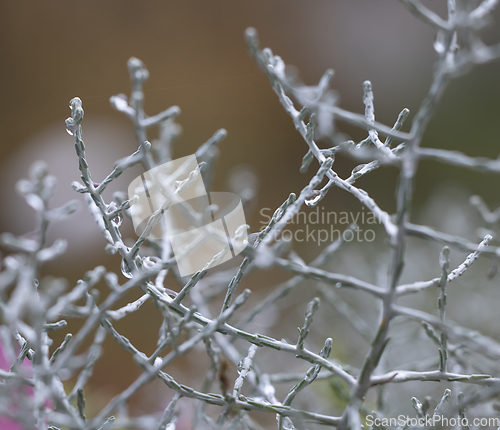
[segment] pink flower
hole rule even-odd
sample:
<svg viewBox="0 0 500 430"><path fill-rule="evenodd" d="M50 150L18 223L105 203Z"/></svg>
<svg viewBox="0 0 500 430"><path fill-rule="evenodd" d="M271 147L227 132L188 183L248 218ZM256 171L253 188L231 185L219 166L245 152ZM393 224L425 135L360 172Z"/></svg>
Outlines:
<svg viewBox="0 0 500 430"><path fill-rule="evenodd" d="M8 388L10 401L8 405L8 410L14 414L18 413L20 410L19 406L24 396L33 397L33 388L25 385L16 386L14 382L11 389L10 383ZM0 430L24 430L24 426L16 420L0 415ZM5 353L1 343L0 344L0 369L7 371L9 371L12 364ZM27 359L25 359L22 365L25 370L31 369L31 362Z"/></svg>

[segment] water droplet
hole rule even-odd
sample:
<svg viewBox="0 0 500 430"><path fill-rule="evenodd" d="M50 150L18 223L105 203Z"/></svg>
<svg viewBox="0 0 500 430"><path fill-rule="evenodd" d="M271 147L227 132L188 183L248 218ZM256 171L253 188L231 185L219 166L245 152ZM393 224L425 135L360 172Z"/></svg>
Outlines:
<svg viewBox="0 0 500 430"><path fill-rule="evenodd" d="M131 279L133 276L132 272L129 267L125 260L126 259L122 259L121 268L122 275L129 279Z"/></svg>
<svg viewBox="0 0 500 430"><path fill-rule="evenodd" d="M254 246L256 242L259 237L260 233L252 233L247 236L247 241L249 245Z"/></svg>
<svg viewBox="0 0 500 430"><path fill-rule="evenodd" d="M122 213L119 213L117 217L115 217L112 221L113 223L116 227L120 227L122 223L124 218Z"/></svg>
<svg viewBox="0 0 500 430"><path fill-rule="evenodd" d="M434 48L437 53L440 54L444 52L446 48L441 39L442 38L437 38L434 43Z"/></svg>
<svg viewBox="0 0 500 430"><path fill-rule="evenodd" d="M311 196L309 198L305 199L305 204L309 207L315 207L320 200L321 200L322 196L320 191L315 190Z"/></svg>

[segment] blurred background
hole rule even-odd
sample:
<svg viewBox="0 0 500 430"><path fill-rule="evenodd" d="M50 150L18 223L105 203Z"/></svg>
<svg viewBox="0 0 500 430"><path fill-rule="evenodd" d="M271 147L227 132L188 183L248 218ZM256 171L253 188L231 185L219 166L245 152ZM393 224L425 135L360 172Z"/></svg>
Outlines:
<svg viewBox="0 0 500 430"><path fill-rule="evenodd" d="M0 2L0 81L2 101L0 108L0 232L24 233L32 228L33 216L15 191L14 183L25 176L30 163L42 158L59 181L54 205L76 198L82 200L69 185L80 178L72 139L64 130L64 120L69 114L68 101L75 96L82 98L84 110L83 135L94 180L98 182L112 169L114 161L133 152L137 147L131 122L110 107L109 96L130 91L126 62L132 55L144 61L151 75L145 86L146 112L151 115L177 104L181 109L182 138L176 143L174 156L190 155L219 128L227 129L229 136L220 146L221 152L214 190L227 191L229 174L236 169L248 169L258 178L258 198L247 218L253 232L262 226L261 208L276 209L292 191L297 193L311 178L298 172L306 147L264 76L247 54L242 32L251 25L258 30L262 46L268 46L288 64L296 65L304 82L315 85L327 67L336 70L332 85L340 94L340 107L362 113L363 80L370 79L374 87L376 120L391 126L404 106L411 110L406 129L429 87L433 69L433 30L416 19L397 0L254 0L250 2L221 0L189 0L176 2L111 0L104 2ZM495 158L500 154L498 131L500 116L500 63L475 68L469 75L456 79L450 86L424 138L423 146L460 150L468 154ZM470 194L480 194L493 209L500 204L498 176L473 173L425 161L418 172L413 219L476 239L476 230L468 227L474 214L467 205ZM69 239L68 253L44 269L48 274L67 277L71 285L91 268L101 264L118 273L120 258L104 253L105 242L84 207L76 217L63 222L51 235ZM120 347L109 341L105 345L106 358L95 368L95 395L105 399L127 386L138 372L131 359L123 363L117 372L115 357ZM357 184L369 192L385 211L394 212L395 168L383 168L359 180ZM149 320L147 306L127 328L140 344L155 339L160 320ZM333 189L323 203L326 211L362 211L360 205L349 194ZM268 286L287 277L270 272L244 284L248 288ZM368 245L357 253L369 272L381 264ZM294 248L307 262L320 251L316 243ZM348 176L354 165L350 159L339 157L334 166L341 176ZM489 44L499 39L499 17L483 33ZM365 137L367 133L338 123L338 127L357 141ZM112 188L124 190L138 172L126 173ZM292 305L282 311L301 321L304 305ZM351 258L338 270L357 270L361 262ZM441 14L445 1L428 1ZM346 360L357 350L355 345L343 353ZM427 268L423 261L414 275ZM436 276L437 262L429 276ZM318 333L320 343L327 333ZM151 339L142 336L151 330Z"/></svg>

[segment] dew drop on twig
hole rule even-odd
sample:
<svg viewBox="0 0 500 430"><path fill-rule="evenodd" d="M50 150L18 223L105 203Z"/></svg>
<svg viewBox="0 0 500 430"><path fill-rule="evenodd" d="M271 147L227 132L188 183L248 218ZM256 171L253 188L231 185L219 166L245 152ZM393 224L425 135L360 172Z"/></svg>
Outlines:
<svg viewBox="0 0 500 430"><path fill-rule="evenodd" d="M121 271L123 275L124 276L129 279L130 279L133 277L132 272L129 267L125 260L126 259L122 259L121 267Z"/></svg>
<svg viewBox="0 0 500 430"><path fill-rule="evenodd" d="M122 223L124 218L122 213L120 213L112 220L116 227L120 227Z"/></svg>
<svg viewBox="0 0 500 430"><path fill-rule="evenodd" d="M309 198L305 199L305 204L309 207L314 207L320 201L322 196L320 191L315 190L311 196Z"/></svg>

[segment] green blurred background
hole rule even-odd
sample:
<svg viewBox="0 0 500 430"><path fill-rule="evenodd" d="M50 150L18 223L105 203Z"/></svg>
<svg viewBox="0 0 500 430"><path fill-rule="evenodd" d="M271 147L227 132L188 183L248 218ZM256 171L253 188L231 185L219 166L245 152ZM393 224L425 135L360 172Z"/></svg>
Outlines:
<svg viewBox="0 0 500 430"><path fill-rule="evenodd" d="M291 192L298 192L311 177L298 172L306 147L280 105L267 80L247 54L243 38L244 29L251 25L258 30L262 46L269 46L288 63L296 66L306 83L316 83L327 67L336 71L332 86L339 91L343 108L363 113L362 82L369 78L373 84L377 121L392 125L403 106L412 111L406 129L429 87L433 62L433 29L417 21L397 0L255 0L249 1L203 0L133 2L129 0L45 2L0 2L0 81L2 102L0 106L0 231L22 233L31 229L32 216L13 190L14 183L26 175L27 168L35 159L44 158L59 181L56 203L79 197L68 185L80 177L71 137L64 132L64 119L69 115L68 102L73 96L81 97L85 111L83 127L91 168L97 181L110 171L115 160L131 153L137 147L130 122L109 106L109 96L130 91L126 62L133 55L143 60L151 74L146 86L146 112L152 115L174 104L183 110L178 120L185 132L175 148L176 157L190 154L219 128L227 128L229 136L221 145L221 154L214 190L227 190L227 176L234 166L245 165L255 171L259 179L259 196L254 213L246 214L253 231L261 227L258 208L277 208ZM500 63L480 67L451 84L425 136L423 146L460 150L470 155L496 157L500 154L498 131L500 120ZM49 266L45 272L67 277L72 285L85 271L101 263L118 272L119 258L104 253L104 241L83 208L76 221L64 221L52 237L63 235L69 239L68 253L57 263ZM425 161L418 172L414 211L418 212L439 186L450 185L465 188L467 193L480 193L493 208L500 204L497 176L472 173ZM387 211L393 211L396 170L386 167L357 182ZM122 373L138 374L130 359L118 372L112 357L95 368L99 389L111 393L133 381ZM361 210L359 204L348 194L333 189L323 204L329 211ZM345 177L355 165L351 160L340 157L333 167ZM145 312L133 324L145 324L154 339L159 321L149 321ZM483 32L487 42L498 41L499 19ZM338 123L339 128L359 141L367 133ZM123 190L136 173L129 174L116 185ZM110 343L106 348L112 356L119 353L119 347ZM444 1L426 2L442 12ZM317 254L318 249L305 249L306 256Z"/></svg>

